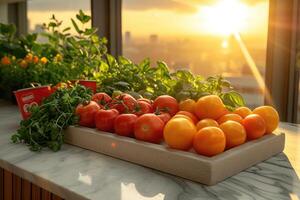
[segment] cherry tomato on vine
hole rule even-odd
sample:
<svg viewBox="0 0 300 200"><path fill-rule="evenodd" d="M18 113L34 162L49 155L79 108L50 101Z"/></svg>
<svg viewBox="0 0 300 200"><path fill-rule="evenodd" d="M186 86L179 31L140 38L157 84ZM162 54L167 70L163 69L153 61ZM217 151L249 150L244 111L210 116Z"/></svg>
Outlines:
<svg viewBox="0 0 300 200"><path fill-rule="evenodd" d="M153 104L153 101L149 99L145 98L141 98L136 101L141 102L145 102L151 105Z"/></svg>
<svg viewBox="0 0 300 200"><path fill-rule="evenodd" d="M97 93L92 96L92 100L96 102L102 107L106 105L112 101L112 99L108 94L100 92L101 93Z"/></svg>
<svg viewBox="0 0 300 200"><path fill-rule="evenodd" d="M135 108L137 104L137 102L135 98L128 94L122 94L118 96L114 97L110 104L110 108L118 109L119 113L133 113Z"/></svg>
<svg viewBox="0 0 300 200"><path fill-rule="evenodd" d="M167 95L161 95L155 99L153 103L153 107L155 111L157 110L165 112L167 112L172 116L174 116L179 110L179 105L177 101L174 97Z"/></svg>
<svg viewBox="0 0 300 200"><path fill-rule="evenodd" d="M136 109L135 114L138 116L140 116L147 113L152 113L153 111L152 105L150 104L145 101L137 101L137 105L135 111Z"/></svg>

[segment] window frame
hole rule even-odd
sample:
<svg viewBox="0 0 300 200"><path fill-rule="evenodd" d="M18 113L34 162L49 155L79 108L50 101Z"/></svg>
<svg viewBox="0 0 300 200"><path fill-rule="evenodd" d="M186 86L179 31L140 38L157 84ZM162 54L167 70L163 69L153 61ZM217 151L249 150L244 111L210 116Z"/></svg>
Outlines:
<svg viewBox="0 0 300 200"><path fill-rule="evenodd" d="M4 13L6 20L7 23L11 24L15 24L15 25L17 28L17 35L23 35L27 33L28 32L27 21L27 1L25 0L3 0L5 1L1 2L3 9L5 9Z"/></svg>
<svg viewBox="0 0 300 200"><path fill-rule="evenodd" d="M92 26L98 28L99 32L98 31L99 36L103 37L103 36L107 38L108 40L108 50L111 55L116 56L116 57L121 55L122 53L122 15L121 17L122 1L120 0L91 0L92 9Z"/></svg>
<svg viewBox="0 0 300 200"><path fill-rule="evenodd" d="M299 40L299 30L296 29L299 27L299 4L298 0L289 0L285 1L275 0L270 0L269 15L268 39L267 46L266 72L265 83L270 95L265 92L265 104L275 106L279 112L281 121L297 123L298 92L299 76L296 66L296 62Z"/></svg>

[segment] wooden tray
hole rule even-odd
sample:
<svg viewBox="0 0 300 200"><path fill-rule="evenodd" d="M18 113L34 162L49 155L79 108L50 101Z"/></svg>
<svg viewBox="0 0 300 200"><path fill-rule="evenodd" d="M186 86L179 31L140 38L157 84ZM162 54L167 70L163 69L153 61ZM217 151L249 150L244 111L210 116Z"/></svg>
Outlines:
<svg viewBox="0 0 300 200"><path fill-rule="evenodd" d="M187 152L171 149L163 145L154 144L136 140L132 138L124 137L110 133L98 131L97 130L83 127L71 126L65 132L65 142L77 146L114 157L155 169L161 171L178 176L204 184L209 185L213 185L250 167L253 165L265 160L276 154L282 152L284 148L285 136L283 133L278 135L272 134L267 135L257 140L251 141L213 157L207 157L196 154L193 152Z"/></svg>

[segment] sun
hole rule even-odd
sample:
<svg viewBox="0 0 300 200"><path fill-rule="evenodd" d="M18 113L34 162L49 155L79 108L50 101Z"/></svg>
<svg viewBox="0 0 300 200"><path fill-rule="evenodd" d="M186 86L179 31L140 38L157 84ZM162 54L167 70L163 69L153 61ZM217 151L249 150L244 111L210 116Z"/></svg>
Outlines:
<svg viewBox="0 0 300 200"><path fill-rule="evenodd" d="M224 35L228 35L239 32L245 29L247 22L247 18L249 14L249 8L246 4L242 3L238 0L220 0L217 4L210 6L202 7L199 12L200 16L202 14L205 31L209 32L213 34Z"/></svg>

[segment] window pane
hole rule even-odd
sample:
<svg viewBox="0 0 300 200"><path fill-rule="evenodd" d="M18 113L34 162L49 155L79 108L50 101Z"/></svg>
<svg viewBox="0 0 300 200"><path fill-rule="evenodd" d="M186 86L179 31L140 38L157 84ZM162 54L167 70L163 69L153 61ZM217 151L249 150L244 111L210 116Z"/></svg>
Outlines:
<svg viewBox="0 0 300 200"><path fill-rule="evenodd" d="M190 70L194 73L206 76L221 74L233 83L237 90L242 93L246 100L248 106L253 107L264 104L263 91L264 86L257 83L263 83L265 70L268 20L268 7L269 2L266 0L223 0L201 1L145 0L141 1L135 0L123 0L122 17L123 41L123 55L131 59L135 62L139 62L144 58L149 57L153 63L158 60L162 60L166 62L172 70L185 68ZM258 73L254 76L253 70Z"/></svg>
<svg viewBox="0 0 300 200"><path fill-rule="evenodd" d="M91 15L91 5L90 1L86 0L31 0L27 0L28 14L28 28L29 32L40 32L43 23L48 23L51 16L54 14L56 18L63 21L63 27L72 26L70 18L75 18L75 16L81 8L86 14Z"/></svg>

